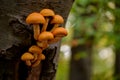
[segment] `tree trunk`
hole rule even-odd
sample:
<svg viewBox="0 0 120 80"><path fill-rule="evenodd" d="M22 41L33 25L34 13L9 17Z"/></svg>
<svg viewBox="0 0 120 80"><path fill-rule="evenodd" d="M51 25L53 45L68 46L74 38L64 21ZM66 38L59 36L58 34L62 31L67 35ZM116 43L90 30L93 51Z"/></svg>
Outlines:
<svg viewBox="0 0 120 80"><path fill-rule="evenodd" d="M76 25L72 27L74 27L74 31L72 32L76 32L73 35L72 47L71 50L72 52L70 64L70 77L69 75L70 80L91 80L92 70L92 54L94 42L95 36L95 34L91 34L88 29L94 30L95 33L97 30L96 20L92 21L93 20L89 20L91 18L96 17L97 12L95 11L93 11L89 9L90 7L88 6L94 6L94 8L98 9L97 6L98 8L98 3L93 1L88 1L87 3L86 1L86 6L84 2L82 3L83 2L79 3L77 1L75 5L77 6L74 11L76 11L75 16L77 15L76 19L77 20L72 23L76 22ZM82 10L80 13L79 9L80 10L83 9L83 13ZM79 23L77 25L77 23L79 19ZM88 23L88 20L90 21ZM85 5L82 5L83 4ZM81 18L78 18L79 17Z"/></svg>
<svg viewBox="0 0 120 80"><path fill-rule="evenodd" d="M92 70L91 65L91 57L92 53L91 55L92 51L92 48L93 44L91 40L90 43L91 44L86 44L75 46L77 47L72 47L71 51L72 49L72 53L71 61L70 66L71 64L70 68L70 80L90 80L91 76L91 71L92 73L91 68Z"/></svg>
<svg viewBox="0 0 120 80"><path fill-rule="evenodd" d="M33 32L31 26L30 26L25 23L25 19L27 15L33 12L38 12L44 8L49 8L55 11L56 14L60 14L64 19L66 23L67 18L73 2L73 0L34 0L0 0L0 45L0 64L1 62L0 69L0 80L55 80L55 76L57 68L57 60L59 53L60 42L50 45L47 49L42 52L45 54L46 58L38 67L33 68L26 66L24 62L20 60L21 55L25 52L29 50L28 49L30 46L35 44L35 40L33 38Z"/></svg>

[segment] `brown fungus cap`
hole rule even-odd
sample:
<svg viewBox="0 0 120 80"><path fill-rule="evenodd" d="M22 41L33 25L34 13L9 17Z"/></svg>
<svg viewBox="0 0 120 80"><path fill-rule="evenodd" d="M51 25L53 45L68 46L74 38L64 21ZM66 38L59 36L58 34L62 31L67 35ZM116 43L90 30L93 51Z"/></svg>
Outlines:
<svg viewBox="0 0 120 80"><path fill-rule="evenodd" d="M64 20L62 16L58 15L54 15L52 21L51 19L51 24L59 24L64 23Z"/></svg>
<svg viewBox="0 0 120 80"><path fill-rule="evenodd" d="M34 54L41 54L42 53L42 49L35 45L34 45L30 47L28 51Z"/></svg>
<svg viewBox="0 0 120 80"><path fill-rule="evenodd" d="M30 14L29 14L27 18L26 19L26 23L29 24L41 24L39 23L44 24L46 22L44 17L39 13L35 12L34 12Z"/></svg>
<svg viewBox="0 0 120 80"><path fill-rule="evenodd" d="M45 55L43 54L41 54L38 56L38 60L45 60Z"/></svg>
<svg viewBox="0 0 120 80"><path fill-rule="evenodd" d="M54 16L55 14L53 10L49 9L44 9L40 11L40 15L41 14L46 17L50 16Z"/></svg>
<svg viewBox="0 0 120 80"><path fill-rule="evenodd" d="M41 33L38 38L38 41L43 41L50 40L54 38L53 34L51 32L47 32L45 31Z"/></svg>
<svg viewBox="0 0 120 80"><path fill-rule="evenodd" d="M57 27L59 28L54 28L56 29L52 32L54 36L58 36L62 37L67 36L68 33L66 29L62 27Z"/></svg>
<svg viewBox="0 0 120 80"><path fill-rule="evenodd" d="M26 52L21 56L21 60L25 61L26 60L30 60L34 59L34 57L31 53L27 52Z"/></svg>

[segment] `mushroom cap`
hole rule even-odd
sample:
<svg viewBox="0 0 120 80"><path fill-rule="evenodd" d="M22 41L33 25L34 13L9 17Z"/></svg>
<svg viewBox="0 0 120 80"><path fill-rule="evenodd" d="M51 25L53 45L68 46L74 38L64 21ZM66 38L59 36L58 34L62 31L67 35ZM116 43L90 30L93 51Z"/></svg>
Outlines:
<svg viewBox="0 0 120 80"><path fill-rule="evenodd" d="M54 23L59 24L64 23L64 20L62 16L58 15L54 15L53 18L50 23L52 24L56 24Z"/></svg>
<svg viewBox="0 0 120 80"><path fill-rule="evenodd" d="M42 49L35 45L34 45L30 47L28 51L34 54L41 54L42 53Z"/></svg>
<svg viewBox="0 0 120 80"><path fill-rule="evenodd" d="M47 32L45 31L41 33L38 38L38 41L41 41L50 40L54 38L53 34L51 32Z"/></svg>
<svg viewBox="0 0 120 80"><path fill-rule="evenodd" d="M42 42L37 41L37 46L38 46L43 50L47 48L49 46L47 42L45 41L40 41Z"/></svg>
<svg viewBox="0 0 120 80"><path fill-rule="evenodd" d="M30 60L34 59L34 57L31 53L27 52L26 52L21 56L21 60L25 61L26 60Z"/></svg>
<svg viewBox="0 0 120 80"><path fill-rule="evenodd" d="M58 36L62 37L67 36L68 33L66 29L62 27L57 27L59 28L55 28L53 32L52 32L55 37Z"/></svg>
<svg viewBox="0 0 120 80"><path fill-rule="evenodd" d="M29 14L26 19L26 23L29 24L41 24L39 23L44 24L46 22L44 17L39 13L35 12L34 12L30 14Z"/></svg>
<svg viewBox="0 0 120 80"><path fill-rule="evenodd" d="M42 15L47 17L48 16L54 16L55 14L53 10L49 9L44 9L40 11L40 15L41 13Z"/></svg>
<svg viewBox="0 0 120 80"><path fill-rule="evenodd" d="M45 60L45 55L43 54L41 54L41 59L44 60Z"/></svg>
<svg viewBox="0 0 120 80"><path fill-rule="evenodd" d="M43 54L41 54L38 56L38 60L45 60L45 55Z"/></svg>

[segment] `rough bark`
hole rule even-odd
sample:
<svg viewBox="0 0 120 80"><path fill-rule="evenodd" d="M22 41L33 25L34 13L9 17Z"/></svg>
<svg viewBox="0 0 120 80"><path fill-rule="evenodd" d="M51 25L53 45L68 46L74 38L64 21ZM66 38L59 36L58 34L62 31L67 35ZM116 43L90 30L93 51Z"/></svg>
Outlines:
<svg viewBox="0 0 120 80"><path fill-rule="evenodd" d="M56 14L60 14L65 19L65 23L66 22L69 12L73 2L73 0L0 0L0 64L1 62L0 69L0 80L54 80L57 68L57 60L59 52L60 42L50 45L51 46L44 51L42 52L45 54L46 58L42 63L40 67L40 64L38 67L32 68L26 66L25 63L20 60L21 55L28 50L28 49L31 45L35 44L35 42L33 38L33 34L32 27L28 25L25 23L25 19L27 15L33 12L38 12L44 8L49 8L54 10Z"/></svg>

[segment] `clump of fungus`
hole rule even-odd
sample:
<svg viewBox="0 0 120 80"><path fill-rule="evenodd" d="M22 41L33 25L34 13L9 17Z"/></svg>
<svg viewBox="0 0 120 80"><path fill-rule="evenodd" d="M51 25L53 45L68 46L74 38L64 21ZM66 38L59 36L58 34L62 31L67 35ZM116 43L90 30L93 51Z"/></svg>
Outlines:
<svg viewBox="0 0 120 80"><path fill-rule="evenodd" d="M55 12L53 10L49 9L44 9L39 12L34 12L28 15L26 19L26 23L28 24L32 24L33 26L33 33L34 33L33 35L36 42L36 44L32 45L28 50L28 51L24 53L21 57L21 61L22 60L26 62L26 65L33 67L35 67L39 65L41 61L41 60L45 60L46 57L45 56L42 52L43 52L43 50L47 48L48 46L49 48L49 44L52 44L57 42L61 40L61 38L65 37L68 34L66 29L62 27L60 27L60 24L64 23L64 20L62 16L57 14L55 14ZM47 31L47 28L50 26L52 26L52 29L49 31ZM43 28L40 28L39 24L40 25L41 24L44 26L40 26Z"/></svg>

